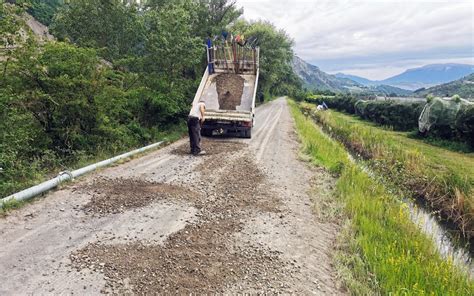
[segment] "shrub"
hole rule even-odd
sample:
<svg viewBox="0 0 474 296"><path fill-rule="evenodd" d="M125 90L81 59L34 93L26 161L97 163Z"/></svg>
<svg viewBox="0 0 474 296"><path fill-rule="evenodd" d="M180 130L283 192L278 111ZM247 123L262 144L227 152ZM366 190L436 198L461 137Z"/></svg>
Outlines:
<svg viewBox="0 0 474 296"><path fill-rule="evenodd" d="M457 132L458 137L466 141L470 146L474 148L474 104L469 106L459 111L456 117L455 127Z"/></svg>
<svg viewBox="0 0 474 296"><path fill-rule="evenodd" d="M425 103L403 103L391 101L358 101L355 106L357 116L358 115L364 119L369 120L378 124L392 127L396 130L405 131L415 129L418 127L418 118Z"/></svg>
<svg viewBox="0 0 474 296"><path fill-rule="evenodd" d="M474 118L474 104L455 96L449 100L438 98L433 99L430 103L427 104L419 120L419 130L425 134L435 135L437 137L444 139L457 139L468 144L473 147Z"/></svg>
<svg viewBox="0 0 474 296"><path fill-rule="evenodd" d="M405 131L415 129L418 127L418 118L423 108L424 103L418 102L405 102L387 101L365 100L361 100L357 97L345 95L328 96L320 95L313 95L306 98L307 102L318 104L325 102L330 109L334 109L351 114L356 114L362 118L381 125L390 126L396 130Z"/></svg>

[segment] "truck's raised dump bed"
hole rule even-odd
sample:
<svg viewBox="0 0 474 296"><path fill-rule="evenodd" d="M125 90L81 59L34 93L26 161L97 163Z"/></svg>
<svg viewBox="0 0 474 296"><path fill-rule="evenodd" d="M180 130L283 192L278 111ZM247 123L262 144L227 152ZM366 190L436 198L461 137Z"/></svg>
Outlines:
<svg viewBox="0 0 474 296"><path fill-rule="evenodd" d="M237 67L229 61L216 58L211 60L211 62L203 76L201 83L194 99L193 104L203 101L206 105L205 121L201 132L205 135L237 134L250 138L253 124L256 92L258 77L258 69L257 64L248 61L244 63L243 60ZM258 57L258 51L255 51L256 57ZM211 56L217 57L216 53Z"/></svg>

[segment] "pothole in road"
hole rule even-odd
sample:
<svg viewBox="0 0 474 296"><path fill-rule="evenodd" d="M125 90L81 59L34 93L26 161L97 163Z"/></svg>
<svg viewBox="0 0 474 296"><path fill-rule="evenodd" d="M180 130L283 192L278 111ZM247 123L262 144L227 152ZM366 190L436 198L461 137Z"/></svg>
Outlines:
<svg viewBox="0 0 474 296"><path fill-rule="evenodd" d="M197 194L188 189L170 184L149 182L144 180L124 179L108 179L104 178L96 181L84 189L86 193L92 195L90 201L82 208L86 213L90 213L102 215L122 213L126 210L147 206L156 200L167 199L176 199L192 201L196 199Z"/></svg>

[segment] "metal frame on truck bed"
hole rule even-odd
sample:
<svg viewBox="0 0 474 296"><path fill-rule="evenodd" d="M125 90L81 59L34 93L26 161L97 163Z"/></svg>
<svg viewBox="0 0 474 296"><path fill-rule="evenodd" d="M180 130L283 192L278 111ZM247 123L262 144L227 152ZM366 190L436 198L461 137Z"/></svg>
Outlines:
<svg viewBox="0 0 474 296"><path fill-rule="evenodd" d="M254 124L255 101L259 74L259 48L253 48L241 46L234 44L231 46L214 46L207 49L208 65L202 79L193 101L193 105L201 101L205 102L206 106L205 121L201 130L203 135L209 136L214 135L235 135L242 136L247 138L251 138L251 130Z"/></svg>

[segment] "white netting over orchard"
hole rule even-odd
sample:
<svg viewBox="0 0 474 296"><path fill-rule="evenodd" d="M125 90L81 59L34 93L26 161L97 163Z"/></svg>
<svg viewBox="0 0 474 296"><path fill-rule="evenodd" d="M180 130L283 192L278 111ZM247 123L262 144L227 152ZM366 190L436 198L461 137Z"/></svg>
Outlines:
<svg viewBox="0 0 474 296"><path fill-rule="evenodd" d="M472 121L471 117L474 116L474 103L460 98L445 99L441 98L433 98L430 102L426 104L419 118L419 130L423 133L428 132L433 128L459 129L461 124L462 125L466 124L471 125ZM465 127L469 129L469 126Z"/></svg>

